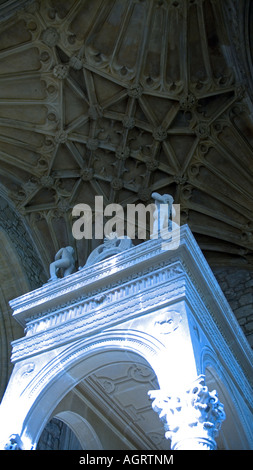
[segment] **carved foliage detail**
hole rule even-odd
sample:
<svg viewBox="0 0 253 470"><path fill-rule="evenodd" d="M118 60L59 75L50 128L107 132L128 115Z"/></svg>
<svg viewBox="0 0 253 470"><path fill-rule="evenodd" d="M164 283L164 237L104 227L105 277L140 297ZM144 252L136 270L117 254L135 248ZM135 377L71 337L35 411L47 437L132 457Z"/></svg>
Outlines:
<svg viewBox="0 0 253 470"><path fill-rule="evenodd" d="M222 423L226 417L223 406L220 402L216 391L209 392L208 388L205 384L204 380L204 376L200 376L187 391L178 396L170 395L162 390L149 391L150 398L154 400L152 404L153 409L157 412L164 425L165 431L165 438L172 439L174 443L181 439L187 439L193 436L208 439L213 442L218 433Z"/></svg>

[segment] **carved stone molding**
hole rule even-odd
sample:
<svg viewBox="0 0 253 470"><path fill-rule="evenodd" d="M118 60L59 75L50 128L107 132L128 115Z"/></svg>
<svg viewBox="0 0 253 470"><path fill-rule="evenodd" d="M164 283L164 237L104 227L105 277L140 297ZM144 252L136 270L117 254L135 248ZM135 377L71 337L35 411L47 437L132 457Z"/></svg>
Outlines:
<svg viewBox="0 0 253 470"><path fill-rule="evenodd" d="M157 308L164 305L169 294L171 299L184 296L185 292L185 283L183 279L180 283L159 287L162 277L166 275L166 271L163 273L148 276L140 281L135 281L115 290L104 296L99 295L78 303L75 307L67 308L51 314L43 315L36 320L29 321L26 328L26 337L13 343L12 357L12 361L27 357L40 351L59 346L67 341L72 341L82 336L86 336L94 334L102 329L112 327L119 322L123 322L142 314L152 313L155 300L157 301ZM169 325L166 329L166 334L168 328L172 330L177 326ZM157 328L157 334L160 334L164 327Z"/></svg>

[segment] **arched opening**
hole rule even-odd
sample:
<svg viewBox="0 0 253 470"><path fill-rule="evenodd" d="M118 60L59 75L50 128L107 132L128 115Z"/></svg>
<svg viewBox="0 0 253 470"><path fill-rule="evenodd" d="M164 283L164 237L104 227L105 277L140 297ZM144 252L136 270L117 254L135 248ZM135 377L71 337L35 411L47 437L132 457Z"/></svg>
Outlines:
<svg viewBox="0 0 253 470"><path fill-rule="evenodd" d="M56 418L52 418L47 424L43 431L38 443L37 450L81 450L82 447L76 435L73 431L65 422L60 419Z"/></svg>
<svg viewBox="0 0 253 470"><path fill-rule="evenodd" d="M62 411L58 413L48 422L43 431L38 442L37 450L80 450L84 449L91 450L96 450L103 449L99 439L90 423L83 417L72 411Z"/></svg>
<svg viewBox="0 0 253 470"><path fill-rule="evenodd" d="M205 370L206 384L210 390L216 390L220 401L224 406L226 417L225 421L223 422L218 436L216 439L218 450L246 450L251 448L247 438L247 430L245 429L243 415L243 410L240 404L240 397L238 392L235 388L231 381L227 378L218 374L216 370L212 365L208 365Z"/></svg>
<svg viewBox="0 0 253 470"><path fill-rule="evenodd" d="M59 398L57 403L53 400L54 394L47 392L47 401L48 411L50 408L49 397L51 397L53 409L47 417L48 424L43 423L36 448L41 449L41 444L50 425L52 418L62 421L75 435L82 449L103 449L107 450L144 449L154 449L169 450L170 442L165 439L163 425L152 409L151 402L148 396L148 390L159 388L157 378L151 366L142 356L127 350L114 349L97 353L85 360L79 362L78 367L79 379L74 386L65 393L60 393L61 379L58 380L58 394ZM77 372L77 366L71 372L74 376ZM63 440L59 443L59 437L56 445L63 445ZM36 421L37 412L32 419ZM30 422L30 428L36 423ZM66 434L64 427L62 431Z"/></svg>
<svg viewBox="0 0 253 470"><path fill-rule="evenodd" d="M78 414L72 411L62 411L55 416L71 429L74 434L78 437L78 440L82 449L87 449L93 450L102 449L101 443L98 437L90 423L84 418Z"/></svg>

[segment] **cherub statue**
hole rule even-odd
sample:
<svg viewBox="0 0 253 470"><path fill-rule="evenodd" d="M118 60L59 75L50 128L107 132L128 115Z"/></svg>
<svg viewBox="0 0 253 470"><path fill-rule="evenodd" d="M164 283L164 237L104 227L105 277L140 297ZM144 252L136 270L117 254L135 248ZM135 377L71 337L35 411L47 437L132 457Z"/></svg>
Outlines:
<svg viewBox="0 0 253 470"><path fill-rule="evenodd" d="M61 269L63 270L63 277L65 277L74 272L75 266L74 250L71 246L67 246L67 247L62 248L56 253L55 257L55 261L50 264L50 277L49 281L54 281L58 279L57 274L60 268Z"/></svg>
<svg viewBox="0 0 253 470"><path fill-rule="evenodd" d="M174 200L172 196L167 194L161 195L157 192L152 193L152 197L155 201L156 208L153 214L153 236L158 234L164 229L168 229L172 227L172 223L170 219L171 215L175 215L175 210L172 205L173 205Z"/></svg>

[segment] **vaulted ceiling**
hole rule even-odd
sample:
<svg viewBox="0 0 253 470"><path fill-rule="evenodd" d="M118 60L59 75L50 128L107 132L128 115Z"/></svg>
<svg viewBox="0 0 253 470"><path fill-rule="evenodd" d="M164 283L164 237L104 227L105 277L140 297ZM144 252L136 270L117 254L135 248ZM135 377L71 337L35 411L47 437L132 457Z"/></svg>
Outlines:
<svg viewBox="0 0 253 470"><path fill-rule="evenodd" d="M237 8L231 1L190 0L44 0L23 2L14 15L6 15L0 30L0 192L12 210L25 226L46 270L60 246L73 245L77 253L77 266L83 265L95 243L85 240L76 242L72 235L72 207L78 203L86 203L93 207L95 194L104 196L104 205L115 202L125 207L129 203L150 203L152 191L172 194L176 203L181 204L181 224L188 223L211 265L233 265L253 268L253 147L251 89L247 84L251 71L250 37L245 26L246 56L236 37ZM249 3L245 2L249 18L251 13Z"/></svg>
<svg viewBox="0 0 253 470"><path fill-rule="evenodd" d="M75 240L72 235L72 207L78 203L85 203L93 207L95 195L103 196L105 205L115 202L125 207L130 203L150 204L152 191L172 194L176 203L181 205L181 224L188 223L211 266L226 266L253 269L253 141L252 29L253 7L249 0L71 0L0 0L0 239L4 247L0 259L1 309L0 334L1 340L0 361L2 365L0 395L4 392L10 370L10 341L21 333L11 320L8 300L40 285L49 277L48 266L61 246L72 245L76 250L77 266L83 266L91 251L102 240ZM132 423L134 434L148 447L151 441L162 449L166 447L158 420L146 401L139 403L139 390L144 396L153 378L151 371L129 364L119 367L118 363L113 367L105 367L79 383L77 393L84 396L90 389L102 410L124 430L126 423ZM22 277L22 268L28 279Z"/></svg>

